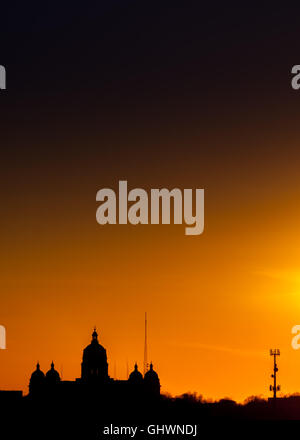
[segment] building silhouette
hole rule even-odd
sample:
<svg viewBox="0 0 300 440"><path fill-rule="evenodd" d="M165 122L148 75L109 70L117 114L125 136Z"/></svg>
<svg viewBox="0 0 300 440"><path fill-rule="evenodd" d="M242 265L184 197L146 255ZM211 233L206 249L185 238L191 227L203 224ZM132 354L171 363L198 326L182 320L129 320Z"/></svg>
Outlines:
<svg viewBox="0 0 300 440"><path fill-rule="evenodd" d="M106 349L99 343L97 332L95 328L90 344L84 348L81 365L81 377L71 381L62 380L52 360L49 370L44 374L38 362L29 382L29 394L23 397L21 391L0 391L0 407L3 423L6 424L12 434L11 438L40 438L46 427L48 436L59 439L76 438L91 440L109 437L101 436L104 427L113 426L139 426L142 433L145 426L181 426L201 425L201 429L206 425L209 430L215 429L219 436L224 436L224 429L229 428L230 436L235 428L240 435L240 426L246 426L248 431L252 421L300 420L300 395L292 395L269 400L253 396L242 404L227 398L212 402L194 394L188 393L176 397L160 395L160 380L151 363L148 370L144 375L140 372L136 363L127 380L115 380L108 375L108 362Z"/></svg>
<svg viewBox="0 0 300 440"><path fill-rule="evenodd" d="M45 375L37 362L36 370L32 373L29 384L29 397L35 398L66 397L82 398L91 395L95 398L97 397L105 399L111 398L115 399L148 398L158 397L160 394L160 381L157 373L154 371L152 362L149 369L144 376L138 369L137 363L127 380L117 380L110 377L108 373L108 365L106 349L99 343L97 330L94 329L91 342L83 351L81 367L81 377L71 381L63 381L55 368L53 361L49 370Z"/></svg>

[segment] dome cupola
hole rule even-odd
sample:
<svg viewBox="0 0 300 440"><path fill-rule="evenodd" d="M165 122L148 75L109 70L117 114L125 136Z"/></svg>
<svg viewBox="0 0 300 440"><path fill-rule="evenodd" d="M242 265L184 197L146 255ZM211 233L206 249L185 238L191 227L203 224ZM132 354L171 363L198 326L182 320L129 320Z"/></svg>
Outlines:
<svg viewBox="0 0 300 440"><path fill-rule="evenodd" d="M135 384L139 384L143 383L143 375L138 370L138 366L136 362L134 368L134 369L131 373L128 380L129 380L130 383Z"/></svg>
<svg viewBox="0 0 300 440"><path fill-rule="evenodd" d="M41 371L39 361L36 366L36 370L32 373L30 380L29 386L29 390L30 394L36 394L40 392L43 388L45 383L45 376L43 372Z"/></svg>
<svg viewBox="0 0 300 440"><path fill-rule="evenodd" d="M53 360L51 364L51 368L46 374L46 380L49 385L52 385L60 382L60 376L58 372L54 369L54 365Z"/></svg>
<svg viewBox="0 0 300 440"><path fill-rule="evenodd" d="M150 368L145 374L144 379L145 386L148 392L155 395L160 393L160 381L157 373L154 371L152 362L151 361Z"/></svg>

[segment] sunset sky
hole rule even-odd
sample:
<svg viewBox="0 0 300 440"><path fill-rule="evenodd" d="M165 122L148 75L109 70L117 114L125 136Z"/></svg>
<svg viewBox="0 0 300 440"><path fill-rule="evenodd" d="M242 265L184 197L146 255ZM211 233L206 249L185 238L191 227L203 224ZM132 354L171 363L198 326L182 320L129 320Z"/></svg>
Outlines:
<svg viewBox="0 0 300 440"><path fill-rule="evenodd" d="M88 6L75 2L71 10L54 2L46 2L43 11L30 4L17 7L5 5L0 24L0 63L7 69L7 91L0 91L1 205L0 323L7 329L7 350L0 350L0 389L21 389L27 394L29 378L38 359L44 372L48 371L52 359L66 381L79 377L82 351L90 341L94 325L98 329L100 343L107 349L110 376L126 379L127 361L131 372L136 360L142 370L144 342L144 312L148 312L148 352L161 381L163 391L175 395L186 392L197 392L207 398L218 399L226 396L241 401L250 395L270 395L272 360L269 355L269 348L280 348L278 381L284 394L300 391L300 351L291 349L292 327L300 322L300 93L291 88L291 67L300 63L297 31L299 11L273 8L199 6L198 1L182 8L183 1L161 7L153 3L115 0L106 5L88 1ZM103 187L117 189L119 180L128 180L128 188L205 188L205 232L199 236L185 236L183 225L99 225L96 221L96 192Z"/></svg>

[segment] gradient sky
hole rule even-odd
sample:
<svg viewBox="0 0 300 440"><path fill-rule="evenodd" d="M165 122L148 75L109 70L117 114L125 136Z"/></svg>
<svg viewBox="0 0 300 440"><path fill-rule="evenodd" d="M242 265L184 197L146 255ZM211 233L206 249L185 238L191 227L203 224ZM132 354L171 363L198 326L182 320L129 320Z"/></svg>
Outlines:
<svg viewBox="0 0 300 440"><path fill-rule="evenodd" d="M26 389L37 359L45 372L53 359L64 380L79 377L82 349L90 342L93 325L97 326L100 342L107 348L110 375L125 379L127 361L131 370L136 360L142 369L144 334L144 311L148 312L149 326L148 353L161 379L162 391L176 394L191 391L213 399L227 396L240 401L250 395L268 395L272 364L269 348L281 348L278 379L284 393L300 392L300 352L291 348L291 328L300 322L300 250L299 119L300 93L290 87L292 65L300 64L298 26L299 9L223 5L203 6L196 3L171 2L156 6L155 2L113 1L105 3L93 2L72 2L72 8L53 2L36 5L32 2L1 6L0 37L0 61L7 69L7 90L0 93L1 163L1 297L0 323L7 327L7 350L0 352L0 389ZM95 219L97 191L104 187L116 188L121 179L127 180L129 188L205 188L205 233L200 236L184 236L184 226L99 226Z"/></svg>

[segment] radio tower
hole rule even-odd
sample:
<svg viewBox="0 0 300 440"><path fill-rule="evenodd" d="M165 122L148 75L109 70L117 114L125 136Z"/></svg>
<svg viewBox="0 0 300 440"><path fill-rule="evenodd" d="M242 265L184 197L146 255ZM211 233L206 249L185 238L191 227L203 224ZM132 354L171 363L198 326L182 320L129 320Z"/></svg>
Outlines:
<svg viewBox="0 0 300 440"><path fill-rule="evenodd" d="M147 312L145 312L145 333L144 350L144 376L148 369L147 354Z"/></svg>
<svg viewBox="0 0 300 440"><path fill-rule="evenodd" d="M279 385L277 385L276 376L278 369L276 361L276 357L279 356L280 356L280 350L278 349L271 349L270 352L270 356L273 356L274 358L273 374L271 376L273 379L273 385L270 385L270 391L273 391L273 398L275 402L277 395L277 391L281 390Z"/></svg>

